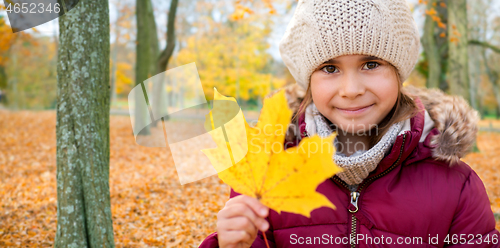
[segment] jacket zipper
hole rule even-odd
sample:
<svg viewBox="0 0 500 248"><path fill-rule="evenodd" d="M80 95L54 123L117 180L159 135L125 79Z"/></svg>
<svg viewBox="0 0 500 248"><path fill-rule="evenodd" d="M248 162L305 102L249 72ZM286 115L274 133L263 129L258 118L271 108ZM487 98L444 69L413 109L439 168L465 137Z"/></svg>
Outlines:
<svg viewBox="0 0 500 248"><path fill-rule="evenodd" d="M403 140L398 158L389 168L380 174L371 178L370 178L361 185L359 185L358 190L350 192L351 199L350 203L354 205L356 209L352 210L348 209L352 214L351 219L351 229L350 240L351 248L355 248L356 246L355 237L356 239L356 230L357 220L354 213L358 211L358 201L361 191L368 183L385 175L395 168L399 161L402 155L407 134L405 132L403 135ZM343 181L335 177L331 177L331 179L336 181L348 189L348 185Z"/></svg>
<svg viewBox="0 0 500 248"><path fill-rule="evenodd" d="M358 192L353 191L352 193L351 191L351 201L350 203L354 205L357 208L354 210L347 209L352 213L351 220L351 233L350 240L351 248L355 248L356 242L355 244L356 232L356 218L354 214L354 213L358 211L358 201L360 193Z"/></svg>

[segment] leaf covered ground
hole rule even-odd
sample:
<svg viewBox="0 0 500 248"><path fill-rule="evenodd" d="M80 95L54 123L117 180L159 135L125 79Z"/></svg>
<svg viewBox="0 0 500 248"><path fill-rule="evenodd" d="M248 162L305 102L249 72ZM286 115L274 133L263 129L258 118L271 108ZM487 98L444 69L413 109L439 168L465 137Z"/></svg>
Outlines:
<svg viewBox="0 0 500 248"><path fill-rule="evenodd" d="M110 127L110 186L115 242L117 247L197 247L202 240L216 229L216 214L224 205L229 196L229 188L215 176L182 186L179 182L173 161L166 148L152 148L137 146L133 137L129 118L125 116L111 116ZM57 222L56 161L56 144L55 135L56 115L54 111L33 112L29 111L11 112L0 110L0 247L53 247ZM470 154L463 159L474 169L484 182L491 202L493 212L500 213L500 177L497 171L500 161L500 133L479 133L478 144L481 153ZM178 125L180 132L189 132L188 125ZM500 229L500 221L497 221L497 229Z"/></svg>

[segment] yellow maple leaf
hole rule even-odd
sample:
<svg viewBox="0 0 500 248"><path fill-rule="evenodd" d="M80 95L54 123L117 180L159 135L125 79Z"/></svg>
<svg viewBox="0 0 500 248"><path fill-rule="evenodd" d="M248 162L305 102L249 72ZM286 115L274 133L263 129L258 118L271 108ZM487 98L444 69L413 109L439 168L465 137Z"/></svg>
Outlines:
<svg viewBox="0 0 500 248"><path fill-rule="evenodd" d="M219 172L225 170L241 160L247 153L248 149L248 143L246 138L246 131L245 127L246 123L242 112L235 99L231 97L226 97L222 95L214 88L214 98L211 111L206 116L204 126L211 136L217 146L216 148L202 150L210 160L216 171Z"/></svg>
<svg viewBox="0 0 500 248"><path fill-rule="evenodd" d="M302 139L299 145L285 150L284 145L285 136L292 114L287 103L283 90L264 100L264 104L256 126L251 128L245 120L246 138L248 153L232 166L227 166L228 156L226 150L244 150L239 146L244 146L241 137L232 137L235 141L231 143L231 135L227 135L229 142L223 143L223 137L214 137L219 148L201 150L207 155L217 171L220 179L233 188L236 192L256 198L265 205L279 213L283 211L299 214L309 217L312 210L321 207L336 208L326 197L315 191L318 185L342 170L333 161L332 157L335 151L333 144L335 133L325 139L316 135ZM213 107L210 120L205 123L211 123L212 129L217 128L215 118L217 110ZM228 99L216 92L214 97L214 101L218 99ZM223 149L226 143L229 149ZM218 117L227 121L226 117ZM224 167L228 169L217 170Z"/></svg>

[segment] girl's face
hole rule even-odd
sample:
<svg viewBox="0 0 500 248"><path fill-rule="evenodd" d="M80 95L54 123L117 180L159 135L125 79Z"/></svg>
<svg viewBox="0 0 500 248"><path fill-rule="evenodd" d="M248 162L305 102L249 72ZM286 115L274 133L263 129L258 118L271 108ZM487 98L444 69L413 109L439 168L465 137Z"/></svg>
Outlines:
<svg viewBox="0 0 500 248"><path fill-rule="evenodd" d="M379 124L391 110L397 101L398 93L398 79L395 71L389 63L376 57L361 55L345 55L326 62L317 68L311 75L311 86L312 98L319 112L327 118L340 129L347 133L359 134L364 133Z"/></svg>

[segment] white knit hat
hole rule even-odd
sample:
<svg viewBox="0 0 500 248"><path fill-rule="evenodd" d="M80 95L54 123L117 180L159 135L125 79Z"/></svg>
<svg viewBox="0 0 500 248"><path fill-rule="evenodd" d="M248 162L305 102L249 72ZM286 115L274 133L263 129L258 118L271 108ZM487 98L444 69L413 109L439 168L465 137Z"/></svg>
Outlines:
<svg viewBox="0 0 500 248"><path fill-rule="evenodd" d="M311 75L317 67L329 60L340 56L356 54L375 56L392 64L398 71L402 83L408 78L418 59L420 44L419 34L408 4L405 0L299 0L294 14L279 45L281 57L298 84L305 89L307 89Z"/></svg>

